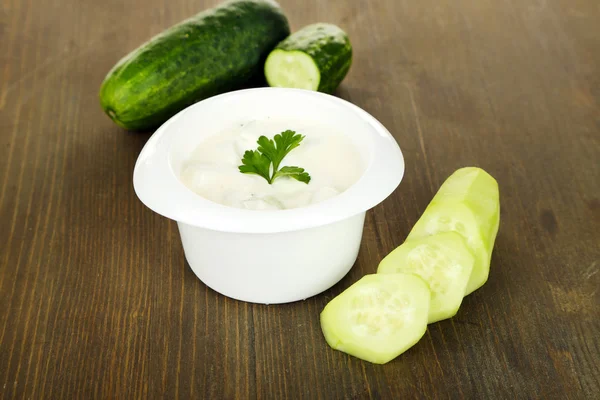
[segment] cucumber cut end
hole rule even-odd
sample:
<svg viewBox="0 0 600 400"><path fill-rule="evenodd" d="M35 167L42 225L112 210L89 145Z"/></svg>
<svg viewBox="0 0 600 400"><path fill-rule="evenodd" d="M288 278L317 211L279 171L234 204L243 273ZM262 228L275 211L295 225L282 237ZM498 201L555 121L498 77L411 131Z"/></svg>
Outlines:
<svg viewBox="0 0 600 400"><path fill-rule="evenodd" d="M320 83L320 73L318 68L313 59L307 54L301 51L288 51L280 49L276 49L270 53L265 64L265 76L269 85L273 87L296 88L316 91Z"/></svg>

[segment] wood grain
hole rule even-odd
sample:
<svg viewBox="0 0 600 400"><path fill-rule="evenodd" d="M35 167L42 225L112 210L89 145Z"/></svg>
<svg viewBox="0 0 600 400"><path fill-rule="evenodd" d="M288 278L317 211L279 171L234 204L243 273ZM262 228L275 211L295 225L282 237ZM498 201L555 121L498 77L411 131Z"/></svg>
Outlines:
<svg viewBox="0 0 600 400"><path fill-rule="evenodd" d="M319 20L338 24L348 31L355 48L354 67L337 94L373 114L391 130L404 151L408 170L398 191L368 214L359 259L350 274L328 292L302 302L277 306L248 305L216 294L195 278L185 262L175 224L147 210L136 198L130 181L135 160L149 135L125 133L102 114L96 95L106 71L122 56L154 34L216 2L212 0L106 0L2 0L0 14L0 398L35 399L105 398L350 399L376 398L555 399L591 399L600 397L600 6L596 0L453 0L303 1L281 0L294 28ZM385 366L372 365L328 348L320 332L318 315L326 303L365 273L374 272L380 259L402 242L439 185L453 170L466 165L482 166L498 179L501 187L502 222L493 257L489 283L466 299L456 318L431 325L421 343Z"/></svg>

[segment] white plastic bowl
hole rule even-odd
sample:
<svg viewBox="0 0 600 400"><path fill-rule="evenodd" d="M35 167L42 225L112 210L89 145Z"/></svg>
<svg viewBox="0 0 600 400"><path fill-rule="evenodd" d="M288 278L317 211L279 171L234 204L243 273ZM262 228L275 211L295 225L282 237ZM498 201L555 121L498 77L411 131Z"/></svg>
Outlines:
<svg viewBox="0 0 600 400"><path fill-rule="evenodd" d="M399 184L404 174L404 160L399 147L391 135L377 120L361 109L344 100L321 93L296 89L260 88L227 93L197 103L180 112L160 127L148 141L139 156L134 171L134 188L141 201L152 210L168 218L177 221L186 258L192 270L205 284L221 294L240 300L258 303L283 303L301 300L325 291L344 277L357 259L366 211L383 201ZM310 206L288 210L260 211L232 208L206 200L188 189L178 178L183 163L201 141L239 121L243 122L273 116L294 120L303 119L336 127L351 139L361 155L365 170L358 182L336 197Z"/></svg>

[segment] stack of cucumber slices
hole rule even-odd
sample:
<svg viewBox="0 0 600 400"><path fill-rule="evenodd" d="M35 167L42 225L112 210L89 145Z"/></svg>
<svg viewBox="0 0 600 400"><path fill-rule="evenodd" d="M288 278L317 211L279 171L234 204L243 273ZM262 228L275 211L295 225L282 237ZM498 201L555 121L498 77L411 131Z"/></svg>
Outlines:
<svg viewBox="0 0 600 400"><path fill-rule="evenodd" d="M327 304L321 315L322 329L327 342L331 347L370 362L381 364L389 362L417 343L426 331L427 324L453 317L458 311L464 297L482 286L488 279L492 251L499 225L500 210L498 185L494 178L480 168L469 167L458 170L445 181L409 234L405 242L382 260L376 274L365 276Z"/></svg>

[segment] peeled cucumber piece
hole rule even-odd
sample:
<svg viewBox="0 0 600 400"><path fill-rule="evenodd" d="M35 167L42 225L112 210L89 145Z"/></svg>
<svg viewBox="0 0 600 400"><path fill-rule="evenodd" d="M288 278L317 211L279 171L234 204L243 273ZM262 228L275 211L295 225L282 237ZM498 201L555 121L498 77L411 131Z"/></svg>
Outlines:
<svg viewBox="0 0 600 400"><path fill-rule="evenodd" d="M346 33L340 28L331 24L317 23L305 27L294 33L281 42L277 46L269 55L265 63L265 76L270 87L277 87L296 88L331 93L335 90L347 74L352 62L352 47Z"/></svg>
<svg viewBox="0 0 600 400"><path fill-rule="evenodd" d="M488 279L491 256L499 225L500 211L498 185L495 179L480 168L468 167L457 170L445 181L407 237L407 241L424 237L442 232L454 231L462 235L466 240L468 246L475 256L475 262L471 276L467 285L466 296L483 285Z"/></svg>
<svg viewBox="0 0 600 400"><path fill-rule="evenodd" d="M457 313L462 301L475 262L474 258L461 235L455 232L443 232L422 238L408 241L395 249L382 260L378 268L378 274L412 273L422 278L428 285L431 292L431 298L428 319L428 324L452 317Z"/></svg>
<svg viewBox="0 0 600 400"><path fill-rule="evenodd" d="M482 169L474 167L466 167L457 170L444 182L432 200L432 202L462 202L472 209L477 220L485 237L490 239L488 245L488 249L491 253L499 226L500 214L499 191L498 184L494 178Z"/></svg>
<svg viewBox="0 0 600 400"><path fill-rule="evenodd" d="M430 301L430 291L427 283L416 275L399 273L400 274L376 274L366 275L327 304L320 316L322 330L327 342L332 348L373 363L380 364L387 363L417 343L426 331Z"/></svg>

